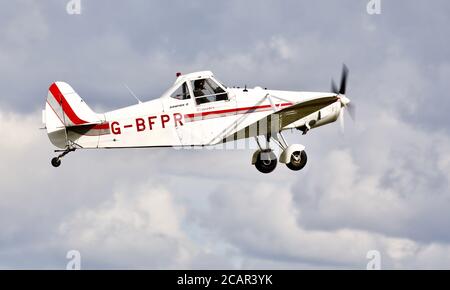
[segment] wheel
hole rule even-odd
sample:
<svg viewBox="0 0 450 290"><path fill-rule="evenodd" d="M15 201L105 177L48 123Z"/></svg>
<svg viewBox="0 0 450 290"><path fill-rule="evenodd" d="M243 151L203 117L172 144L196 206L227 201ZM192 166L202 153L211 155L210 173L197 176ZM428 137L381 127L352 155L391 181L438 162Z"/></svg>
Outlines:
<svg viewBox="0 0 450 290"><path fill-rule="evenodd" d="M56 157L54 157L53 159L52 157L51 163L53 167L59 167L61 165L61 161L60 158Z"/></svg>
<svg viewBox="0 0 450 290"><path fill-rule="evenodd" d="M259 171L263 173L269 173L273 171L276 168L277 164L277 159L272 157L270 160L262 160L261 157L261 153L262 152L258 153L257 158L255 165L255 166L257 169Z"/></svg>
<svg viewBox="0 0 450 290"><path fill-rule="evenodd" d="M291 161L288 163L286 163L286 166L290 169L296 171L303 169L307 162L307 155L305 151L296 151L292 153L291 157Z"/></svg>

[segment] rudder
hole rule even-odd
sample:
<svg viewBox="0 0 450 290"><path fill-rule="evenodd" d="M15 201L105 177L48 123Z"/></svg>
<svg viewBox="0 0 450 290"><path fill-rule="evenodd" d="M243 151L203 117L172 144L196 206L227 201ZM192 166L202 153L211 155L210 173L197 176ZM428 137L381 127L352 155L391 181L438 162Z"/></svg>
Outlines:
<svg viewBox="0 0 450 290"><path fill-rule="evenodd" d="M110 125L105 124L102 119L102 115L95 113L74 90L70 85L64 82L56 82L50 85L46 101L46 105L44 113L44 121L50 141L57 147L62 148L67 148L69 141L74 141L82 136L96 136L104 134Z"/></svg>

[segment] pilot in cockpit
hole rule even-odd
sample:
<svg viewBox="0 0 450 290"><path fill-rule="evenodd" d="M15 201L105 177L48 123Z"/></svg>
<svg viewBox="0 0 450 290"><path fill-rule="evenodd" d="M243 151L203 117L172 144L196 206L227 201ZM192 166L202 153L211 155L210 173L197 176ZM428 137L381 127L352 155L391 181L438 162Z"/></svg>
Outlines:
<svg viewBox="0 0 450 290"><path fill-rule="evenodd" d="M205 95L204 91L205 89L204 84L205 86L205 81L204 79L194 80L194 96L196 97L197 103L198 104L209 102L209 99L206 97L200 97Z"/></svg>
<svg viewBox="0 0 450 290"><path fill-rule="evenodd" d="M203 90L205 89L204 86L204 79L194 80L194 92L195 96L202 96L204 95Z"/></svg>

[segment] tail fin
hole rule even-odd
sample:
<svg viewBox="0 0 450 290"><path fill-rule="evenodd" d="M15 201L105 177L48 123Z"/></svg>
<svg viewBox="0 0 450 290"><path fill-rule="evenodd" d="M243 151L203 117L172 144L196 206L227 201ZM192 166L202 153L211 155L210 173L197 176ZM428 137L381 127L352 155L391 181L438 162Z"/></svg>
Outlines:
<svg viewBox="0 0 450 290"><path fill-rule="evenodd" d="M78 138L83 135L97 136L102 133L99 131L110 127L105 125L100 115L93 112L90 108L78 94L74 90L70 85L64 82L54 82L49 88L46 101L46 105L43 116L48 135L51 141L56 147L63 148L67 147L69 141L74 141ZM94 129L95 134L91 134Z"/></svg>

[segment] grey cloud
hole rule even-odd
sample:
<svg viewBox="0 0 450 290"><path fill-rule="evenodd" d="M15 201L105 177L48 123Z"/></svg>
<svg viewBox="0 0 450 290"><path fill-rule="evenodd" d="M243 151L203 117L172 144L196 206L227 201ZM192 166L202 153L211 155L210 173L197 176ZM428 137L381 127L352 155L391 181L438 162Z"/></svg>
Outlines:
<svg viewBox="0 0 450 290"><path fill-rule="evenodd" d="M353 138L354 150L339 150L333 149L313 164L304 179L293 187L298 205L301 210L300 220L308 227L326 229L349 228L369 229L385 234L430 242L430 240L448 242L448 237L445 224L449 217L445 209L448 205L448 177L447 168L448 150L450 146L449 139L438 134L429 134L420 131L387 115L380 114L378 118L367 124L365 130L355 134L360 138Z"/></svg>

